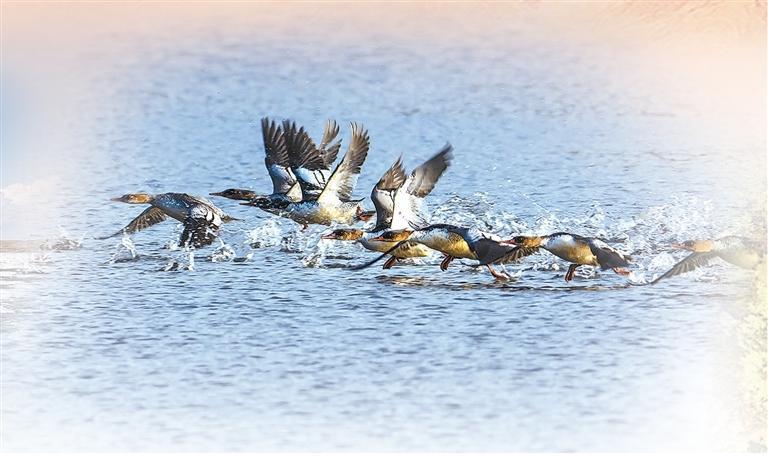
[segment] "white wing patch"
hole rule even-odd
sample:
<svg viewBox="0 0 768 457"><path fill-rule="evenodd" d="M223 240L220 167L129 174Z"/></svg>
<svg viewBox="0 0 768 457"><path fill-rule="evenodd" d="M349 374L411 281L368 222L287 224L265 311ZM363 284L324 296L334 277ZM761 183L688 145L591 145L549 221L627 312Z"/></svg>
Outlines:
<svg viewBox="0 0 768 457"><path fill-rule="evenodd" d="M567 249L574 246L576 243L574 238L570 235L559 235L561 236L552 237L547 240L544 247L548 249L554 250L558 250Z"/></svg>
<svg viewBox="0 0 768 457"><path fill-rule="evenodd" d="M392 230L398 230L410 228L411 223L418 225L424 225L424 219L421 215L423 208L423 198L419 198L408 193L407 190L413 179L412 174L406 180L402 186L396 191L394 199L394 206L392 220L390 226Z"/></svg>

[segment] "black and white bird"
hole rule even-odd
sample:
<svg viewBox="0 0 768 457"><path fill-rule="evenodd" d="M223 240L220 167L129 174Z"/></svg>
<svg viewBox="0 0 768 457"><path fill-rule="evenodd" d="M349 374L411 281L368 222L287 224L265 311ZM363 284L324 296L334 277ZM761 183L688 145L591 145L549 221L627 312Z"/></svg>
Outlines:
<svg viewBox="0 0 768 457"><path fill-rule="evenodd" d="M200 247L210 245L218 235L220 226L226 222L238 220L226 214L212 203L201 197L197 197L182 193L166 193L155 195L141 193L123 195L110 200L131 204L146 204L151 205L121 230L112 235L100 239L104 239L123 234L131 234L161 222L170 217L182 222L184 226L179 245L185 247Z"/></svg>
<svg viewBox="0 0 768 457"><path fill-rule="evenodd" d="M263 202L256 200L241 204L261 207L271 212L298 222L305 228L310 224L329 225L333 223L351 224L360 220L366 220L374 215L364 211L360 204L362 199L352 200L351 196L370 147L370 139L367 131L361 126L353 123L351 138L346 154L338 163L333 172L326 178L325 166L336 157L333 146L327 150L315 147L299 129L296 133L286 133L291 168L302 190L302 201ZM304 140L297 140L298 136ZM294 129L289 126L288 130Z"/></svg>

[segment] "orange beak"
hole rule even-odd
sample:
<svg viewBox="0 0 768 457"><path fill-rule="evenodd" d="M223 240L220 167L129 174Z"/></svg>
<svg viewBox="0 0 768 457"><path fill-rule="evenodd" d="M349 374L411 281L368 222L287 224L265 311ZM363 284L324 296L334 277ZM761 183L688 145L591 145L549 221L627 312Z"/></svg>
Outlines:
<svg viewBox="0 0 768 457"><path fill-rule="evenodd" d="M338 237L333 233L328 233L330 234L325 234L321 236L321 239L325 239L332 240L338 239Z"/></svg>

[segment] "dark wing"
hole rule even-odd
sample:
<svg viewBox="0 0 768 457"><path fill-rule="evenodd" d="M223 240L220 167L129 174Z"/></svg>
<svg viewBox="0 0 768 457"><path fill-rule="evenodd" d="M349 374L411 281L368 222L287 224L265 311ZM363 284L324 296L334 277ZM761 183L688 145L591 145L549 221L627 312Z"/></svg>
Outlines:
<svg viewBox="0 0 768 457"><path fill-rule="evenodd" d="M394 213L395 195L398 189L402 186L406 179L405 171L402 162L401 156L382 176L371 192L371 199L375 208L377 218L376 227L373 231L378 231L390 228L391 221Z"/></svg>
<svg viewBox="0 0 768 457"><path fill-rule="evenodd" d="M323 135L319 149L321 150L326 167L324 167L329 169L336 159L341 146L341 140L334 141L340 131L338 124L333 120L328 120L325 125Z"/></svg>
<svg viewBox="0 0 768 457"><path fill-rule="evenodd" d="M266 155L265 160L265 164L273 184L273 193L287 193L296 181L296 180L290 168L290 160L287 146L285 141L285 137L281 128L275 121L271 121L267 118L261 119L264 146Z"/></svg>
<svg viewBox="0 0 768 457"><path fill-rule="evenodd" d="M326 165L323 153L317 148L312 140L303 128L297 128L295 122L286 120L283 124L284 135L289 154L289 160L293 174L299 184L302 194L301 200L316 200L326 185L327 178L330 173Z"/></svg>
<svg viewBox="0 0 768 457"><path fill-rule="evenodd" d="M130 222L128 225L119 231L109 236L97 238L100 239L105 239L124 234L132 234L166 220L167 216L161 209L151 206L144 211Z"/></svg>
<svg viewBox="0 0 768 457"><path fill-rule="evenodd" d="M280 165L286 167L290 165L288 151L282 129L274 120L271 121L266 117L261 120L263 139L266 156L268 163Z"/></svg>
<svg viewBox="0 0 768 457"><path fill-rule="evenodd" d="M396 192L394 207L394 212L391 224L393 229L407 228L409 223L413 221L423 221L422 212L423 199L433 190L435 185L450 164L452 157L452 148L451 144L446 144L439 152L412 171L399 191Z"/></svg>
<svg viewBox="0 0 768 457"><path fill-rule="evenodd" d="M709 261L718 256L712 252L696 252L691 254L676 264L669 270L665 273L651 282L650 284L654 284L663 279L692 271L700 267L705 266Z"/></svg>
<svg viewBox="0 0 768 457"><path fill-rule="evenodd" d="M504 255L489 263L498 264L505 264L515 262L527 256L534 254L538 252L539 248L533 248L527 247L518 246L514 247Z"/></svg>
<svg viewBox="0 0 768 457"><path fill-rule="evenodd" d="M318 202L325 202L332 205L342 202L349 201L357 181L362 166L367 156L368 151L370 147L370 139L367 131L362 126L352 123L352 137L347 152L327 181L327 184L318 198Z"/></svg>
<svg viewBox="0 0 768 457"><path fill-rule="evenodd" d="M524 252L521 247L515 246L511 247L509 246L501 245L498 241L487 238L479 238L472 243L472 248L476 255L481 265L504 263L508 263L530 254L536 253L537 249L525 248L529 250Z"/></svg>
<svg viewBox="0 0 768 457"><path fill-rule="evenodd" d="M298 168L304 168L308 170L318 170L327 168L325 162L322 152L316 146L314 142L303 127L297 127L295 122L290 120L283 120L283 131L288 152L290 165L294 170Z"/></svg>
<svg viewBox="0 0 768 457"><path fill-rule="evenodd" d="M419 198L423 198L429 194L433 189L436 183L450 164L452 158L452 145L446 144L440 151L422 164L413 170L408 181L406 190L408 194Z"/></svg>
<svg viewBox="0 0 768 457"><path fill-rule="evenodd" d="M189 217L184 222L184 228L180 240L180 245L184 247L190 246L197 247L206 246L212 244L215 239L218 235L218 226L214 225L203 219Z"/></svg>
<svg viewBox="0 0 768 457"><path fill-rule="evenodd" d="M385 190L397 190L402 186L406 179L406 175L401 156L397 160L382 176L375 186L376 189Z"/></svg>
<svg viewBox="0 0 768 457"><path fill-rule="evenodd" d="M620 252L599 239L588 239L587 243L592 253L596 258L602 269L625 267L629 266L630 257L627 255Z"/></svg>

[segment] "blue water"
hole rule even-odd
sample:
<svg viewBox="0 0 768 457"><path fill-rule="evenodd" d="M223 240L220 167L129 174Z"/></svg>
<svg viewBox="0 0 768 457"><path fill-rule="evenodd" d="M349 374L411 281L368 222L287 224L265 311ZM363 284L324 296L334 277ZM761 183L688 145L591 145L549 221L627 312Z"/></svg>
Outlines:
<svg viewBox="0 0 768 457"><path fill-rule="evenodd" d="M721 263L650 287L644 285L682 256L665 248L672 241L734 233L760 233L765 214L748 210L765 195L764 133L732 134L707 130L715 115L656 96L655 85L619 72L618 50L468 39L466 43L349 42L331 37L319 44L312 35L287 42L265 30L193 35L182 41L114 39L118 61L92 56L70 125L74 145L56 154L71 155L77 178L63 181L51 203L60 212L54 224L39 226L27 238L56 238L60 229L83 244L75 250L23 250L3 253L2 376L3 449L44 451L268 451L279 450L544 451L745 450L751 445L741 407L745 386L737 340L756 276ZM214 201L241 221L226 225L220 242L191 254L170 248L181 232L176 222L166 222L126 239L94 240L127 224L141 209L107 201L128 192L185 192L200 195L237 186L269 191L258 124L262 116L293 117L317 136L326 117L341 121L346 144L349 121L360 121L369 129L373 144L355 193L362 198L401 152L410 169L450 140L456 159L429 198L429 221L472 225L502 235L566 231L602 237L637 258L630 278L585 269L571 284L563 281L565 263L542 253L507 268L515 279L500 283L468 262L457 262L441 273L437 257L385 271L375 268L354 272L342 268L372 258L357 246L321 241L322 226L299 232L294 223L221 199Z"/></svg>

